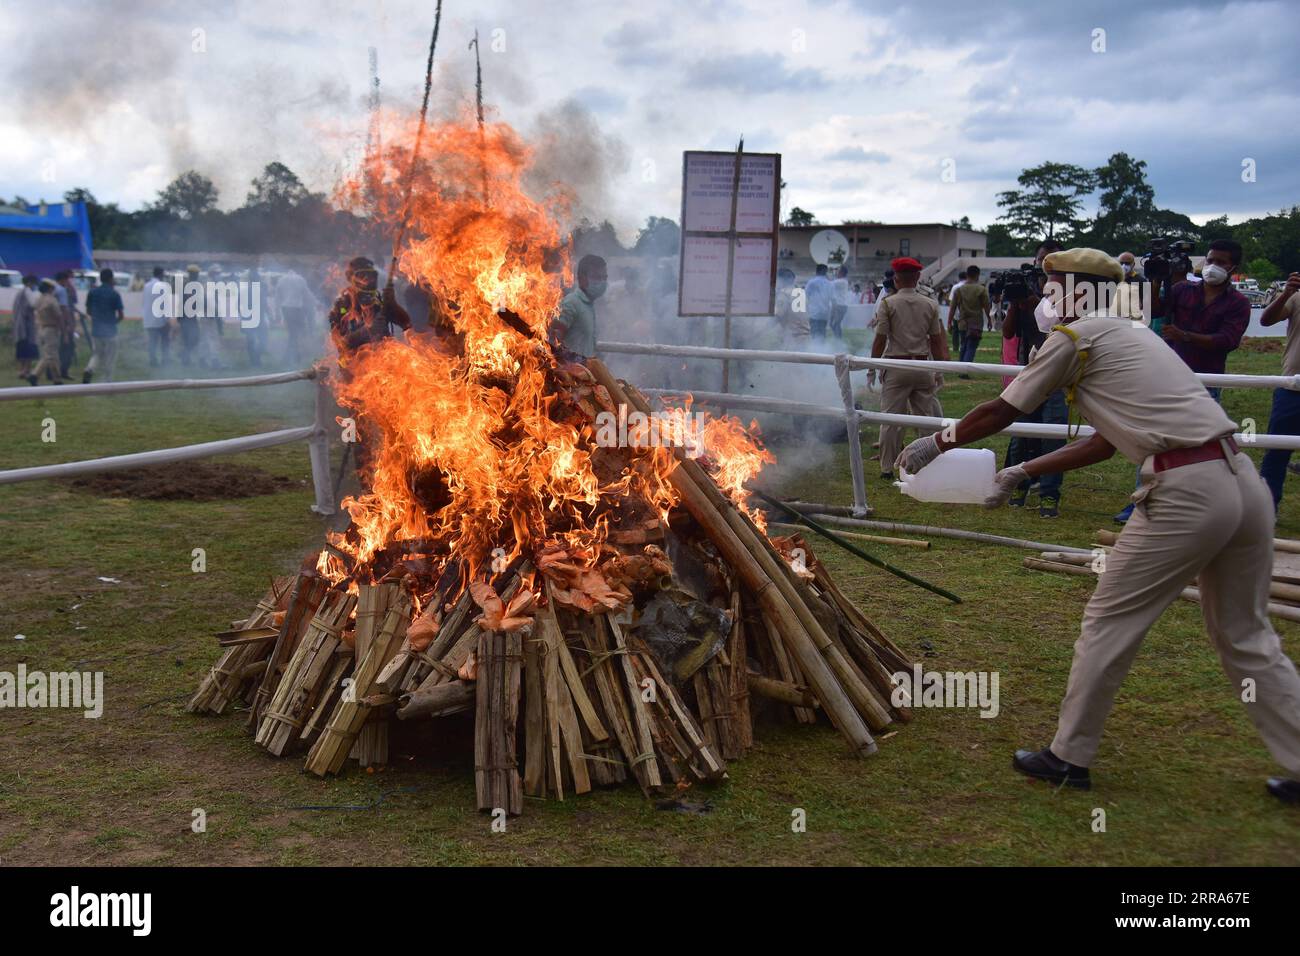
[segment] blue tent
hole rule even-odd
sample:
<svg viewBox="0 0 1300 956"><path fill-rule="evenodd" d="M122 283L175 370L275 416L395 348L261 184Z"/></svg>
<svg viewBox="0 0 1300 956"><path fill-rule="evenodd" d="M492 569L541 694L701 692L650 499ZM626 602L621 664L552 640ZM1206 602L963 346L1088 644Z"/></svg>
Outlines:
<svg viewBox="0 0 1300 956"><path fill-rule="evenodd" d="M92 240L87 210L83 202L28 205L25 212L11 208L0 210L0 262L6 268L47 277L62 269L93 269Z"/></svg>

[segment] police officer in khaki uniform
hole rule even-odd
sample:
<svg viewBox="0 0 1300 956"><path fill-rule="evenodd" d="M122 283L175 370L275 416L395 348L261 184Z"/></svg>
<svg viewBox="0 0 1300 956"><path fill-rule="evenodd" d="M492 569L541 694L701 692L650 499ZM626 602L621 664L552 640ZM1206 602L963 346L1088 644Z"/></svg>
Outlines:
<svg viewBox="0 0 1300 956"><path fill-rule="evenodd" d="M1035 355L999 398L978 406L950 431L914 441L899 458L908 471L922 468L944 450L997 433L1056 389L1065 387L1070 404L1097 430L1093 436L997 474L995 491L985 503L997 508L1025 478L1083 467L1109 458L1117 451L1141 466L1142 484L1133 496L1136 507L1087 604L1055 737L1048 749L1016 752L1013 767L1034 777L1087 790L1104 723L1116 693L1150 627L1194 577L1199 581L1205 624L1223 666L1271 754L1293 779L1270 778L1267 791L1285 802L1300 802L1300 677L1266 616L1273 554L1271 497L1248 456L1239 451L1232 437L1235 426L1179 357L1158 338L1126 318L1108 317L1109 293L1123 277L1119 263L1095 249L1073 249L1050 254L1043 262L1050 283L1036 318L1040 327L1053 329Z"/></svg>
<svg viewBox="0 0 1300 956"><path fill-rule="evenodd" d="M922 268L918 260L908 257L894 259L890 266L894 273L895 291L877 305L876 327L871 356L878 358L925 360L933 358L949 360L948 348L936 303L916 290ZM881 373L882 389L881 412L941 417L942 411L936 393L942 382L942 375L925 369L909 370L890 368ZM903 426L882 424L880 428L880 444L881 478L892 479L890 466L898 455ZM871 384L877 373L873 368L867 376Z"/></svg>

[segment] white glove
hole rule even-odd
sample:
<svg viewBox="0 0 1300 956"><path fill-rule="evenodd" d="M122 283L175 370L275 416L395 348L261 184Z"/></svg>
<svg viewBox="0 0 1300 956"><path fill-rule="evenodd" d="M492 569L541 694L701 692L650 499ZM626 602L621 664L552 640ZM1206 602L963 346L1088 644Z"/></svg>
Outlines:
<svg viewBox="0 0 1300 956"><path fill-rule="evenodd" d="M906 446L898 456L894 464L896 470L905 470L911 474L915 474L935 459L941 453L935 435L931 434L917 439Z"/></svg>
<svg viewBox="0 0 1300 956"><path fill-rule="evenodd" d="M940 389L944 386L945 382L942 372L935 372L934 377L935 388Z"/></svg>
<svg viewBox="0 0 1300 956"><path fill-rule="evenodd" d="M984 500L984 507L992 509L1001 507L1007 503L1012 495L1019 486L1030 479L1024 468L1020 464L999 471L995 474L993 491Z"/></svg>
<svg viewBox="0 0 1300 956"><path fill-rule="evenodd" d="M876 390L877 380L877 371L874 367L867 370L867 376L866 381L868 389L873 391Z"/></svg>

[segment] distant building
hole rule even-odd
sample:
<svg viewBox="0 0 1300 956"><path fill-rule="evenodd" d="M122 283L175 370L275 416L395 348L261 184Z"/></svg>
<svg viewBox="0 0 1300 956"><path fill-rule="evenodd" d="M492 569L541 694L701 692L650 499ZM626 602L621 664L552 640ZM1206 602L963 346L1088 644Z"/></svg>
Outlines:
<svg viewBox="0 0 1300 956"><path fill-rule="evenodd" d="M848 241L844 262L851 275L879 279L893 258L904 256L916 258L924 266L943 258L976 258L985 256L987 245L985 232L939 223L891 224L857 222L851 223L798 226L781 225L779 233L778 265L791 268L801 275L810 272L816 267L808 249L812 237L822 230L831 229L841 233Z"/></svg>

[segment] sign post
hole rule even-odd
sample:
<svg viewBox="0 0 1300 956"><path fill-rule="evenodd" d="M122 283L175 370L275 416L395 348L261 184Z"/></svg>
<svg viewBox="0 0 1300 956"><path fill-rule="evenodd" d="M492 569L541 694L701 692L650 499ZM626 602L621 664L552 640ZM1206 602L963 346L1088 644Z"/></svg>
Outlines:
<svg viewBox="0 0 1300 956"><path fill-rule="evenodd" d="M735 152L686 151L683 160L682 229L678 315L684 317L723 317L723 347L730 348L733 315L773 315L775 302L775 278L779 221L780 154L744 153L742 138ZM722 392L729 391L730 377L729 361L723 360Z"/></svg>

